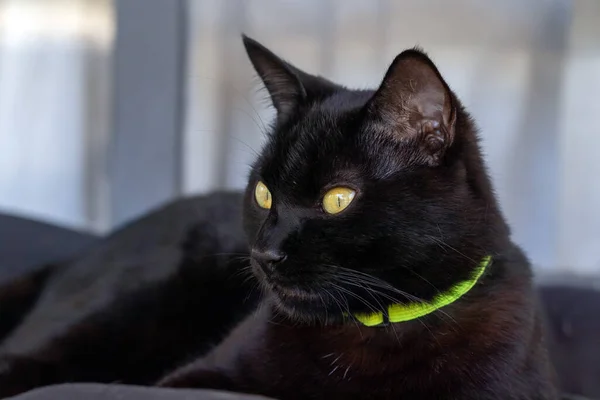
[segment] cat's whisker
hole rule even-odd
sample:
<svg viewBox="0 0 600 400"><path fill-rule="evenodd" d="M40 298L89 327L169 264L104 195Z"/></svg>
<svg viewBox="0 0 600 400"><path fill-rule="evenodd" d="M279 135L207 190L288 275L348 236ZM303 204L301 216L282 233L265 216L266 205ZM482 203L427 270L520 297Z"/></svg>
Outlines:
<svg viewBox="0 0 600 400"><path fill-rule="evenodd" d="M359 271L351 270L343 267L337 266L331 266L347 272L353 274L357 274L364 277L368 279L373 279L380 282L385 283L386 287L388 284L390 288L397 289L390 284L378 278L366 273ZM434 288L438 293L441 293L439 289L428 280L427 279L410 268L403 266L403 267L416 276L424 281ZM406 296L409 296L409 293L405 293Z"/></svg>
<svg viewBox="0 0 600 400"><path fill-rule="evenodd" d="M342 314L344 313L344 311L341 302L335 297L336 296L324 287L322 289L336 304Z"/></svg>
<svg viewBox="0 0 600 400"><path fill-rule="evenodd" d="M413 269L403 265L402 267L406 270L413 274L428 284L439 293L441 293L441 292L436 286L423 276L415 271Z"/></svg>
<svg viewBox="0 0 600 400"><path fill-rule="evenodd" d="M255 280L253 275L248 275L250 276L245 277L243 281L241 282L244 284L246 284L250 282L254 282L258 285L259 284L257 280Z"/></svg>
<svg viewBox="0 0 600 400"><path fill-rule="evenodd" d="M245 146L251 151L253 152L256 157L259 157L260 154L248 144L239 138L231 136L232 138Z"/></svg>
<svg viewBox="0 0 600 400"><path fill-rule="evenodd" d="M319 299L320 297L321 302L323 305L325 312L325 325L329 324L328 323L328 308L324 298L323 297L322 293L318 293Z"/></svg>
<svg viewBox="0 0 600 400"><path fill-rule="evenodd" d="M372 295L373 292L386 298L394 303L401 303L400 299L395 298L389 295L377 290L361 284L357 282L348 280L346 279L340 279L339 282L358 287L364 290ZM382 310L386 309L385 308L382 304Z"/></svg>
<svg viewBox="0 0 600 400"><path fill-rule="evenodd" d="M343 376L343 379L346 379L346 377L352 365L349 365L346 369Z"/></svg>
<svg viewBox="0 0 600 400"><path fill-rule="evenodd" d="M248 253L236 253L224 252L222 253L216 253L202 254L202 257L206 258L207 257L222 257L229 256L233 258L234 257L238 257L250 259L250 257Z"/></svg>
<svg viewBox="0 0 600 400"><path fill-rule="evenodd" d="M237 88L233 83L220 79L213 77L198 75L203 79L215 82L217 82L217 84L224 85L226 89L232 90L236 94L243 99L245 103L249 106L256 115L261 124L260 126L255 119L250 116L250 117L254 122L259 129L263 134L267 132L267 127L264 121L261 117L259 113L254 106L242 92L242 91Z"/></svg>
<svg viewBox="0 0 600 400"><path fill-rule="evenodd" d="M346 313L347 315L351 315L351 313L348 301L343 295L341 296L345 303L345 311L344 311L341 306L341 302L340 304L335 297L331 297L336 300L340 306L340 310L342 311L342 314ZM361 337L361 340L363 337L362 332L358 324L355 320L351 318L350 320L354 323ZM338 290L340 289L335 289L338 293L343 294Z"/></svg>
<svg viewBox="0 0 600 400"><path fill-rule="evenodd" d="M436 242L438 245L443 246L455 252L463 257L468 260L474 263L477 263L477 261L468 256L461 252L459 250L445 242L445 241L434 236L429 235L425 235L429 238Z"/></svg>
<svg viewBox="0 0 600 400"><path fill-rule="evenodd" d="M383 287L376 284L378 283L370 283L364 284L359 280L352 280L347 277L338 277L337 280L360 288L366 291L374 291L382 295L391 300L395 303L400 303L404 302L401 299L393 297L390 295L380 291L366 285L371 285L376 287L380 287L384 289L391 289L386 286ZM401 292L403 297L406 299L408 296Z"/></svg>
<svg viewBox="0 0 600 400"><path fill-rule="evenodd" d="M376 313L379 312L371 303L366 300L361 296L356 294L349 290L333 283L329 283L332 285L335 285L340 291L345 293L355 298L369 308L372 312Z"/></svg>
<svg viewBox="0 0 600 400"><path fill-rule="evenodd" d="M366 286L363 285L357 282L353 282L348 280L340 280L341 283L345 283L354 286L358 287L364 290L377 302L380 307L380 310L385 310L385 306L373 295L372 290ZM398 300L386 295L386 296L383 297L388 297L388 299L390 299L394 302L398 302ZM378 294L382 294L384 293L380 293Z"/></svg>
<svg viewBox="0 0 600 400"><path fill-rule="evenodd" d="M233 274L232 273L232 278L238 278L244 276L243 284L250 280L255 278L252 272L252 268L251 265L248 265L243 267L238 270Z"/></svg>
<svg viewBox="0 0 600 400"><path fill-rule="evenodd" d="M381 288L401 296L406 300L418 302L425 302L425 300L419 297L398 289L387 283L382 281L375 280L365 282L372 286Z"/></svg>
<svg viewBox="0 0 600 400"><path fill-rule="evenodd" d="M375 286L381 287L397 293L411 300L417 301L424 302L424 300L418 297L406 292L396 288L392 285L379 278L375 277L371 275L365 274L359 271L355 271L339 267L342 271L337 274L344 275L360 280L363 280Z"/></svg>
<svg viewBox="0 0 600 400"><path fill-rule="evenodd" d="M266 129L258 124L257 120L245 110L241 108L237 107L232 107L231 110L233 111L237 111L241 112L247 116L253 121L255 125L259 130L260 132L264 134L266 131Z"/></svg>
<svg viewBox="0 0 600 400"><path fill-rule="evenodd" d="M340 354L337 358L332 361L330 365L331 366L335 365L343 355L344 354Z"/></svg>

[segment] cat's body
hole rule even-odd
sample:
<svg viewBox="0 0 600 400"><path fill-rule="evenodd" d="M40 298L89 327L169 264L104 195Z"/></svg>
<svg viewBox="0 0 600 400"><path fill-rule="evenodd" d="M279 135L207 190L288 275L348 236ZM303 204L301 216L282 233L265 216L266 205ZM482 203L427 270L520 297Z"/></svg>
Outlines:
<svg viewBox="0 0 600 400"><path fill-rule="evenodd" d="M471 120L425 54L411 49L397 56L377 91L353 91L299 71L247 37L244 41L251 60L270 93L278 113L271 138L251 171L245 202L245 227L252 250L252 268L267 293L261 309L249 318L207 356L163 378L161 386L204 387L265 394L280 399L557 399L533 294L529 262L510 240L508 229L498 207L480 155L475 129ZM469 288L449 303L403 322L384 324L370 322L358 316L375 315L391 321L392 305L402 310L413 304L432 304L462 282L470 282ZM492 258L477 279L471 278L482 259Z"/></svg>

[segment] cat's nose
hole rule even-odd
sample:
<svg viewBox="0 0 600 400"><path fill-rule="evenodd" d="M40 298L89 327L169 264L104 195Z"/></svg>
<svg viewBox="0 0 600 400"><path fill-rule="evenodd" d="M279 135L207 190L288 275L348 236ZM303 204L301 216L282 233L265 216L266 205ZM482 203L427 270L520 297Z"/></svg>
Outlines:
<svg viewBox="0 0 600 400"><path fill-rule="evenodd" d="M260 265L263 269L267 269L271 270L278 264L284 261L288 257L285 253L278 250L270 249L262 250L252 249L251 254L252 258L256 260Z"/></svg>

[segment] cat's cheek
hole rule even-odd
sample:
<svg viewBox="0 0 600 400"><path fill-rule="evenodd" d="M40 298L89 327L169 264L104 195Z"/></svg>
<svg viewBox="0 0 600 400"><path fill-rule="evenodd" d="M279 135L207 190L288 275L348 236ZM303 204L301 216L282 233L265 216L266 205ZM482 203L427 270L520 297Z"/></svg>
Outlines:
<svg viewBox="0 0 600 400"><path fill-rule="evenodd" d="M267 213L265 210L258 210L254 208L258 206L250 204L251 205L246 204L244 208L243 221L243 225L244 231L249 242L253 242L265 219L266 219Z"/></svg>

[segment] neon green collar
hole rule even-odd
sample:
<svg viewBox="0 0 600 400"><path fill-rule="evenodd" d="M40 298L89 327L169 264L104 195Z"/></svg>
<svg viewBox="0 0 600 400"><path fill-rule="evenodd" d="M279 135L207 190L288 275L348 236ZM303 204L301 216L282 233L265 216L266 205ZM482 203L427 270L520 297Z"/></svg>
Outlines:
<svg viewBox="0 0 600 400"><path fill-rule="evenodd" d="M431 313L456 301L469 291L477 282L491 262L491 256L485 256L474 271L470 279L460 282L451 287L449 290L434 297L432 301L424 303L394 304L388 306L387 313L387 318L390 323L395 323L404 322L416 319ZM364 325L370 327L381 325L386 325L386 316L383 311L369 314L353 314L354 319Z"/></svg>

